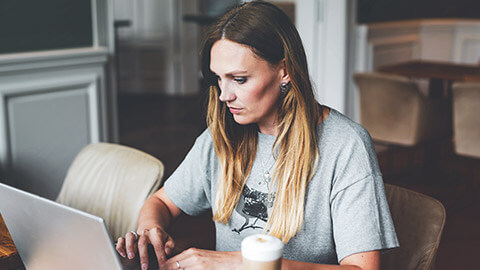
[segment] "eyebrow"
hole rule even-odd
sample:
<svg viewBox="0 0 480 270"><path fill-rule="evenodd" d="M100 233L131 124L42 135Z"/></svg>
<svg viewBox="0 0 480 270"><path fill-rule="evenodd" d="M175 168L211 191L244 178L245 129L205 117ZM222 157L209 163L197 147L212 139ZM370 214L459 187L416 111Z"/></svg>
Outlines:
<svg viewBox="0 0 480 270"><path fill-rule="evenodd" d="M224 75L229 76L233 76L238 75L247 74L248 72L244 70L235 70L230 72L229 72ZM218 74L212 71L212 73L218 76Z"/></svg>

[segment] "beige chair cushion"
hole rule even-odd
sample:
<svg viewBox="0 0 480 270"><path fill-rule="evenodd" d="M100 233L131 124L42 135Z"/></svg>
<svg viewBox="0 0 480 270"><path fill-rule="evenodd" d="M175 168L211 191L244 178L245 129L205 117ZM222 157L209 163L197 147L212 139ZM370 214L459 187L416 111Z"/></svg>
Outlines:
<svg viewBox="0 0 480 270"><path fill-rule="evenodd" d="M435 99L431 99L422 94L416 83L404 77L379 73L358 73L353 76L359 89L360 95L361 124L368 130L373 139L389 143L410 146L435 137L443 137L451 134L451 117L448 100L444 98Z"/></svg>
<svg viewBox="0 0 480 270"><path fill-rule="evenodd" d="M381 269L390 270L425 270L434 268L435 260L446 218L446 211L442 204L438 201L428 196L393 185L385 184L387 198L399 241L401 247L384 252L381 256Z"/></svg>
<svg viewBox="0 0 480 270"><path fill-rule="evenodd" d="M136 228L136 224L140 208L148 197L159 188L163 176L164 166L159 160L145 153L126 146L104 143L97 143L86 146L76 157L69 169L57 199L61 203L101 217L105 220L113 240Z"/></svg>
<svg viewBox="0 0 480 270"><path fill-rule="evenodd" d="M480 83L455 83L452 88L453 88L453 127L455 146L455 150L457 154L478 158L480 158Z"/></svg>

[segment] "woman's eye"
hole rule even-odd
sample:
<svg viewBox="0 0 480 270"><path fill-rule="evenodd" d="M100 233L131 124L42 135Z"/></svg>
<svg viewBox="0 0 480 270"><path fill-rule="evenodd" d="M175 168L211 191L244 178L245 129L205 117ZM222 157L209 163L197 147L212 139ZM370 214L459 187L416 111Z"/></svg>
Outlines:
<svg viewBox="0 0 480 270"><path fill-rule="evenodd" d="M235 77L234 80L235 81L240 84L242 84L246 82L247 80L247 78L245 77Z"/></svg>

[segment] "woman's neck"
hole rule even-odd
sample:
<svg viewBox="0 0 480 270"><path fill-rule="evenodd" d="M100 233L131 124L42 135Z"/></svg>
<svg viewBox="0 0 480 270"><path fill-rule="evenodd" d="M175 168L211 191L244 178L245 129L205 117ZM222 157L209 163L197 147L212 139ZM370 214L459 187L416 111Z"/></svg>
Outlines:
<svg viewBox="0 0 480 270"><path fill-rule="evenodd" d="M257 126L260 133L268 135L271 135L276 137L278 134L278 117L276 112L265 118L261 122L257 122Z"/></svg>
<svg viewBox="0 0 480 270"><path fill-rule="evenodd" d="M276 137L278 134L278 127L277 122L273 121L269 123L261 123L263 124L258 123L257 125L260 133L268 135L271 135ZM320 107L318 119L317 117L317 123L318 125L322 123L325 119L327 119L330 113L330 109L328 107L317 105Z"/></svg>
<svg viewBox="0 0 480 270"><path fill-rule="evenodd" d="M325 106L320 106L319 104L320 108L320 117L318 117L317 123L318 125L322 123L324 120L328 118L330 111L330 109L329 108Z"/></svg>
<svg viewBox="0 0 480 270"><path fill-rule="evenodd" d="M263 134L275 136L275 138L278 134L278 127L275 125L271 125L267 126L263 125L258 125L259 132Z"/></svg>

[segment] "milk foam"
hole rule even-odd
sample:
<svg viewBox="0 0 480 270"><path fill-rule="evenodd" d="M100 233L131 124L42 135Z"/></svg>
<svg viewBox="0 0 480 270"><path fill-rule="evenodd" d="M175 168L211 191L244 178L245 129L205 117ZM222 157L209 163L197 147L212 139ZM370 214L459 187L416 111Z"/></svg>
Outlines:
<svg viewBox="0 0 480 270"><path fill-rule="evenodd" d="M276 260L282 256L284 244L277 238L269 235L260 234L257 234L246 237L242 242L241 245L242 256L247 259L254 261L259 261L263 262Z"/></svg>

